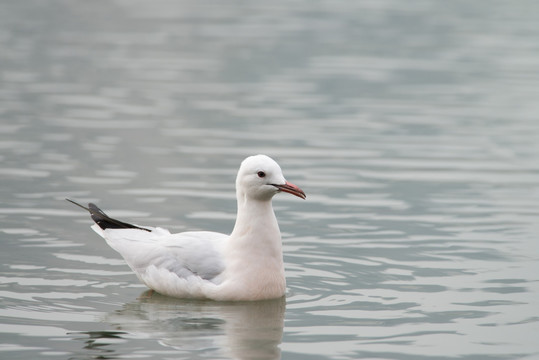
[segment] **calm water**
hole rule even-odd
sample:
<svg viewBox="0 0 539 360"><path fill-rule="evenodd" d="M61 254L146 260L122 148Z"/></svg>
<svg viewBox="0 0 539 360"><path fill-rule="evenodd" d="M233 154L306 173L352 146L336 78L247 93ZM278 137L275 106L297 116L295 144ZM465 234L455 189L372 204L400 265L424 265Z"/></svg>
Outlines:
<svg viewBox="0 0 539 360"><path fill-rule="evenodd" d="M537 1L253 1L249 2L187 1L5 1L0 1L0 297L0 359L145 359L539 359L539 34ZM273 201L283 233L288 289L286 300L237 304L182 300L147 294L120 257L89 229L90 219L63 198L97 202L113 215L141 224L158 225L176 231L201 229L230 232L235 216L234 176L242 158L264 152L279 161L288 179L302 187L308 195L306 202L284 194Z"/></svg>

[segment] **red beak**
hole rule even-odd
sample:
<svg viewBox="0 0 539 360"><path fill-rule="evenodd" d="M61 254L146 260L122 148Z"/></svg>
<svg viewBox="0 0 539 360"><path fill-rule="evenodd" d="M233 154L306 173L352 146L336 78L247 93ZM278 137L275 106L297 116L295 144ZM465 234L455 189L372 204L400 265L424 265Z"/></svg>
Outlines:
<svg viewBox="0 0 539 360"><path fill-rule="evenodd" d="M287 181L286 181L284 185L280 185L274 184L272 185L279 189L279 191L286 192L292 194L301 198L304 199L306 198L306 195L302 189L301 189L297 186Z"/></svg>

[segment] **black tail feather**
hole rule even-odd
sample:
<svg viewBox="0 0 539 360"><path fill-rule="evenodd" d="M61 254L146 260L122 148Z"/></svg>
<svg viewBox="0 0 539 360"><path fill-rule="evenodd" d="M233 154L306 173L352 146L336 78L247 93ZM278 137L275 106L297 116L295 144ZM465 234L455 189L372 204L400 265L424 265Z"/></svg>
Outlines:
<svg viewBox="0 0 539 360"><path fill-rule="evenodd" d="M68 201L86 210L90 213L92 219L102 230L110 228L113 229L137 229L150 232L152 230L130 224L112 218L107 215L98 207L92 203L88 203L88 208L70 199L65 199Z"/></svg>

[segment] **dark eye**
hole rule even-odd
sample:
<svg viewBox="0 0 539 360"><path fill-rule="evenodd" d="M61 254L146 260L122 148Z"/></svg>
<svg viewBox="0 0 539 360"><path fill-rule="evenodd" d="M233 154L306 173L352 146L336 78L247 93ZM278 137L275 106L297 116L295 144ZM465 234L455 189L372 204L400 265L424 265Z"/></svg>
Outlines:
<svg viewBox="0 0 539 360"><path fill-rule="evenodd" d="M261 171L260 171L257 173L258 177L263 178L266 176L265 172Z"/></svg>

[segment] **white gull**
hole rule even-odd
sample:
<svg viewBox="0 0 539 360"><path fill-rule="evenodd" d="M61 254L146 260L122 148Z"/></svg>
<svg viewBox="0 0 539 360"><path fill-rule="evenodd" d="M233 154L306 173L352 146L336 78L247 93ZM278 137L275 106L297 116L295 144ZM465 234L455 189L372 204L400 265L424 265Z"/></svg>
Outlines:
<svg viewBox="0 0 539 360"><path fill-rule="evenodd" d="M112 248L121 254L129 266L146 286L162 294L182 298L204 298L222 301L260 300L282 297L286 289L280 230L271 203L273 196L280 192L286 192L305 199L306 195L299 187L285 180L280 167L274 160L265 155L257 155L246 158L242 163L236 177L237 219L231 235L205 231L187 232L172 234L167 230L157 227L140 227L111 218L95 205L91 203L85 207L71 200L67 200L89 211L95 223L91 228L98 234L103 237Z"/></svg>

